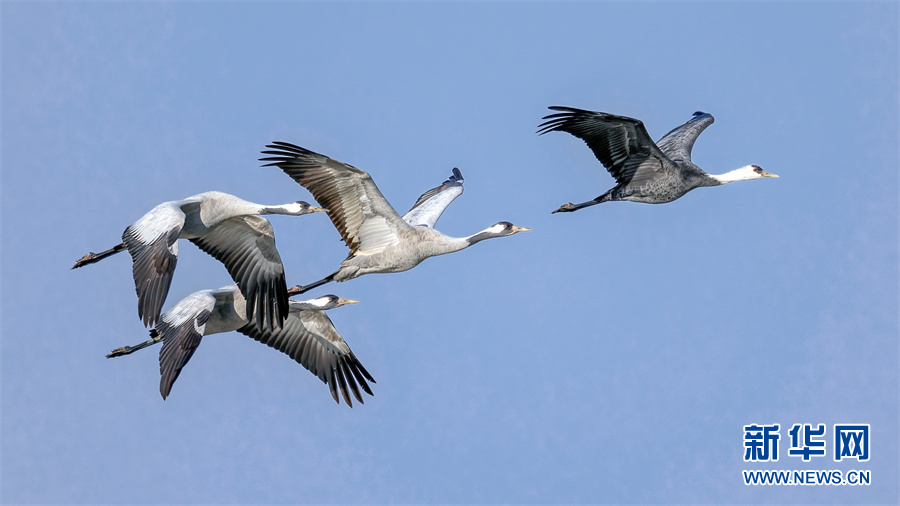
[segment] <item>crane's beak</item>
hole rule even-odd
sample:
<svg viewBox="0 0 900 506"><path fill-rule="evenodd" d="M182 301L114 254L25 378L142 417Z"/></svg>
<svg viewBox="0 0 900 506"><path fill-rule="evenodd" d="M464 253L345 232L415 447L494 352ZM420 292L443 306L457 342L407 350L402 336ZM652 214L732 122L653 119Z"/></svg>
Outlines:
<svg viewBox="0 0 900 506"><path fill-rule="evenodd" d="M338 298L338 305L356 304L360 301L348 299Z"/></svg>
<svg viewBox="0 0 900 506"><path fill-rule="evenodd" d="M776 174L767 172L763 170L763 171L759 172L762 177L769 177L777 178L781 177L777 175Z"/></svg>
<svg viewBox="0 0 900 506"><path fill-rule="evenodd" d="M310 206L309 208L310 212L323 212L327 213L329 211L326 209L314 206Z"/></svg>
<svg viewBox="0 0 900 506"><path fill-rule="evenodd" d="M532 230L531 228L523 227L513 226L513 233L524 232L530 231Z"/></svg>

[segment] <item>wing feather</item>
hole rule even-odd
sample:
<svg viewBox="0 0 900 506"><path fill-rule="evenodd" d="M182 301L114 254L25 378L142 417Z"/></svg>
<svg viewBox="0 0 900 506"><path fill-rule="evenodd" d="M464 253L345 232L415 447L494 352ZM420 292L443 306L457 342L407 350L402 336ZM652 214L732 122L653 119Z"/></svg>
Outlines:
<svg viewBox="0 0 900 506"><path fill-rule="evenodd" d="M366 381L376 382L358 360L324 311L306 309L304 310L292 310L280 330L261 329L254 325L249 324L237 330L251 338L278 350L286 354L303 366L327 385L335 401L339 403L338 389L345 401L351 408L350 391L363 403L357 387L357 381L366 393L373 395Z"/></svg>
<svg viewBox="0 0 900 506"><path fill-rule="evenodd" d="M288 297L283 264L275 245L274 231L269 221L259 216L251 215L244 215L227 219L214 227L202 237L191 239L198 247L218 260L222 262L246 299L247 319L269 329L278 328L287 317L289 309Z"/></svg>
<svg viewBox="0 0 900 506"><path fill-rule="evenodd" d="M173 385L183 368L188 362L199 345L204 334L207 322L216 304L216 298L209 289L191 294L164 315L151 334L162 335L163 344L159 354L160 374L160 392L164 400L170 393Z"/></svg>
<svg viewBox="0 0 900 506"><path fill-rule="evenodd" d="M179 207L168 202L159 205L126 229L123 234L122 238L133 260L133 275L138 301L139 315L145 326L155 326L159 321L161 310L170 287L177 260L178 247L177 242L184 224L185 216Z"/></svg>
<svg viewBox="0 0 900 506"><path fill-rule="evenodd" d="M566 107L553 106L549 109L563 112L544 116L546 121L539 126L538 134L542 134L552 131L563 131L583 140L616 180L618 184L636 183L654 179L668 170L671 162L652 140L642 122L633 118Z"/></svg>
<svg viewBox="0 0 900 506"><path fill-rule="evenodd" d="M275 141L262 154L275 155L259 159L268 163L263 166L277 166L298 183L309 191L320 206L328 209L328 214L352 254L373 254L382 251L385 247L398 243L397 230L408 226L386 200L368 173L352 166L289 143Z"/></svg>
<svg viewBox="0 0 900 506"><path fill-rule="evenodd" d="M692 163L691 158L692 148L696 140L703 131L715 121L712 115L698 111L694 113L693 117L685 123L675 128L662 137L657 143L660 149L667 157L676 162L681 161Z"/></svg>
<svg viewBox="0 0 900 506"><path fill-rule="evenodd" d="M424 226L433 228L444 211L464 190L463 186L464 180L458 168L454 168L450 177L439 186L431 189L422 194L410 210L401 218L412 226Z"/></svg>

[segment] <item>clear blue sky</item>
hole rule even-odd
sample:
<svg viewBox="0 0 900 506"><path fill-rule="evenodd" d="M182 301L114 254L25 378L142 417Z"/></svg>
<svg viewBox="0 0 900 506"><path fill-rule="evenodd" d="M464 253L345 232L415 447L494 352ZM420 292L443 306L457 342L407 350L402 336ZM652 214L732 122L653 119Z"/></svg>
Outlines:
<svg viewBox="0 0 900 506"><path fill-rule="evenodd" d="M897 2L757 3L410 3L2 2L2 499L3 503L650 503L898 503L898 491L898 18ZM145 340L125 254L74 272L69 269L79 256L116 245L125 227L158 203L214 189L274 205L312 197L278 170L259 167L259 151L272 140L289 141L365 169L401 213L459 166L467 188L437 226L448 235L465 236L504 219L535 230L427 261L406 273L367 276L317 291L363 301L331 312L331 318L377 382L364 406L336 405L321 382L288 358L235 332L206 338L164 402L158 392L158 347L112 361L103 358L112 348ZM717 118L694 146L694 161L713 174L754 163L782 177L695 191L669 205L610 203L569 214L549 214L563 202L593 199L613 184L582 142L564 133L534 134L549 105L565 105L641 118L655 139L702 109ZM272 217L290 283L307 283L333 271L347 251L325 216ZM870 423L871 461L833 461L831 453L807 463L787 455L790 425ZM870 469L870 487L747 487L741 480L744 469ZM166 308L193 291L229 284L225 268L185 242ZM744 425L781 424L780 461L744 463Z"/></svg>

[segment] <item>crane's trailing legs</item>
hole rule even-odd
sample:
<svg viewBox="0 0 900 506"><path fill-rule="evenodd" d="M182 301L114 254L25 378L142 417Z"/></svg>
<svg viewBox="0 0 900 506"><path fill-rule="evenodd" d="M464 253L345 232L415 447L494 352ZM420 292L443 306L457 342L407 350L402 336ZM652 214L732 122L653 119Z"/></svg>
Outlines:
<svg viewBox="0 0 900 506"><path fill-rule="evenodd" d="M288 289L288 297L295 295L301 294L315 288L333 281L337 271L322 279L308 285L303 286L301 285L296 285Z"/></svg>
<svg viewBox="0 0 900 506"><path fill-rule="evenodd" d="M134 346L126 346L115 349L105 356L109 358L117 357L129 354L162 341L164 337L158 333L155 329L150 330L151 339Z"/></svg>
<svg viewBox="0 0 900 506"><path fill-rule="evenodd" d="M123 242L108 250L98 253L91 252L85 255L76 262L72 269L78 268L89 264L97 262L107 257L126 250L126 244Z"/></svg>
<svg viewBox="0 0 900 506"><path fill-rule="evenodd" d="M557 209L551 212L551 214L562 212L573 212L583 208L587 207L601 203L600 198L579 204L568 203L561 206Z"/></svg>
<svg viewBox="0 0 900 506"><path fill-rule="evenodd" d="M583 208L606 202L612 200L610 194L612 192L608 192L590 201L577 204L569 203L563 205L551 213L552 214L560 212L573 212Z"/></svg>

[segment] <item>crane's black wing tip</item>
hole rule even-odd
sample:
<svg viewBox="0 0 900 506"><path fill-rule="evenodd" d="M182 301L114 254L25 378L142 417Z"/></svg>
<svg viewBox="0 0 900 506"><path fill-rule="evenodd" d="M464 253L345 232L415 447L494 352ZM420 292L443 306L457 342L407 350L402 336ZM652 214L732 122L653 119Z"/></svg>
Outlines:
<svg viewBox="0 0 900 506"><path fill-rule="evenodd" d="M300 150L305 150L301 147L292 143L287 142L283 141L272 141L271 144L266 145L267 148L274 149L279 149Z"/></svg>
<svg viewBox="0 0 900 506"><path fill-rule="evenodd" d="M538 126L537 134L542 135L551 131L568 131L564 128L567 122L584 115L593 114L591 111L569 107L561 106L549 106L549 110L562 111L557 113L546 115L541 119L546 120Z"/></svg>
<svg viewBox="0 0 900 506"><path fill-rule="evenodd" d="M269 149L260 151L263 154L272 155L276 155L283 161L294 158L298 155L305 155L316 154L311 151L291 143L280 141L274 141L271 143L264 146ZM277 160L276 158L260 158L260 161L266 161Z"/></svg>
<svg viewBox="0 0 900 506"><path fill-rule="evenodd" d="M589 113L589 111L582 109L566 106L548 106L548 109L555 111L561 111L575 113Z"/></svg>
<svg viewBox="0 0 900 506"><path fill-rule="evenodd" d="M564 113L561 114L557 114L546 116L542 119L548 120L538 126L537 134L540 135L553 131L565 131L563 128L570 119L574 117L574 114Z"/></svg>

